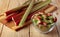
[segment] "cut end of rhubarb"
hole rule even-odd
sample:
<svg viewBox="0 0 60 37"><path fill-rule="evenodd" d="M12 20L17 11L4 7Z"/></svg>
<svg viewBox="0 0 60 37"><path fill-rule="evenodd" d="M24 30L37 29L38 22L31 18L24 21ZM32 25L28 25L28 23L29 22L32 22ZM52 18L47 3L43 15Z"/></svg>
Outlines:
<svg viewBox="0 0 60 37"><path fill-rule="evenodd" d="M14 21L15 26L17 26L17 24L13 17L12 16L13 23Z"/></svg>
<svg viewBox="0 0 60 37"><path fill-rule="evenodd" d="M2 16L6 16L6 14L4 13L0 13L0 18Z"/></svg>
<svg viewBox="0 0 60 37"><path fill-rule="evenodd" d="M1 13L3 14L0 14L0 19L5 19L6 18L6 14L5 13Z"/></svg>
<svg viewBox="0 0 60 37"><path fill-rule="evenodd" d="M16 30L20 28L20 26L13 26L12 29L16 31L18 31Z"/></svg>

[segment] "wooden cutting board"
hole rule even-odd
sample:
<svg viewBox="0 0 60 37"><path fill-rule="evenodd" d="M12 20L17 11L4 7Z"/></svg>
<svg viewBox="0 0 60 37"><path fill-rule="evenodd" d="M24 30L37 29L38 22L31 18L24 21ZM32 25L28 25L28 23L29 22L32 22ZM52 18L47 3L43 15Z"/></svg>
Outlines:
<svg viewBox="0 0 60 37"><path fill-rule="evenodd" d="M30 19L28 22L24 23L24 27L20 27L21 26L15 25L14 21L7 22L7 20L6 20L6 16L4 15L0 17L0 22L4 25L7 26L9 28L14 30L17 31L27 26L27 25L30 25L32 23ZM26 25L26 26L25 25Z"/></svg>

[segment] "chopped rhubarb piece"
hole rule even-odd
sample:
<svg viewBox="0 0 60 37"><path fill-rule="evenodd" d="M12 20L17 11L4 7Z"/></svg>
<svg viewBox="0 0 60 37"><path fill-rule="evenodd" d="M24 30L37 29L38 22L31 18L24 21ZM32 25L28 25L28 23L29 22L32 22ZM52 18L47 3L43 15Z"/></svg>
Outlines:
<svg viewBox="0 0 60 37"><path fill-rule="evenodd" d="M39 20L41 20L41 18L42 17L38 16Z"/></svg>
<svg viewBox="0 0 60 37"><path fill-rule="evenodd" d="M43 25L43 22L42 21L38 24Z"/></svg>
<svg viewBox="0 0 60 37"><path fill-rule="evenodd" d="M52 16L52 13L48 13L45 15L49 16Z"/></svg>
<svg viewBox="0 0 60 37"><path fill-rule="evenodd" d="M45 14L43 12L39 12L40 16L41 15Z"/></svg>
<svg viewBox="0 0 60 37"><path fill-rule="evenodd" d="M44 24L42 25L47 26L47 23L45 22L42 23Z"/></svg>
<svg viewBox="0 0 60 37"><path fill-rule="evenodd" d="M45 22L40 22L39 25L47 26L47 23Z"/></svg>
<svg viewBox="0 0 60 37"><path fill-rule="evenodd" d="M54 22L58 21L57 20L56 16L54 19L53 17Z"/></svg>

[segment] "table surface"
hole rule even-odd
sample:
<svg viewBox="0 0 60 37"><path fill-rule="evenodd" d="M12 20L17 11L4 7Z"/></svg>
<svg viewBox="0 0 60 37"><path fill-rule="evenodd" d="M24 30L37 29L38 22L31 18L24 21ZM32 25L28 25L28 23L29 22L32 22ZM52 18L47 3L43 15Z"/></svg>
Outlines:
<svg viewBox="0 0 60 37"><path fill-rule="evenodd" d="M24 28L17 32L14 31L4 25L0 23L0 37L60 37L60 28L59 30L60 26L59 28L60 24L59 22L60 22L59 18L60 20L60 12L59 14L60 10L60 3L59 5L60 1L60 0L52 0L52 2L56 7L57 5L58 10L55 12L58 14L57 17L58 20L56 24L57 24L54 29L54 30L47 34L45 34L41 33L34 28L33 25L30 25L25 28ZM2 13L6 11L14 8L19 6L27 0L0 0L0 13Z"/></svg>

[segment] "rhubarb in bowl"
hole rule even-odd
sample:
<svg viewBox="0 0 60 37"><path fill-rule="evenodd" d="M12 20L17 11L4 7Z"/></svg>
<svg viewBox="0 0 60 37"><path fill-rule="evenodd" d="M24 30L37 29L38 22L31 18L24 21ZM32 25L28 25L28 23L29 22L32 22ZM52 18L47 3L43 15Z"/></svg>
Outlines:
<svg viewBox="0 0 60 37"><path fill-rule="evenodd" d="M57 20L57 19L54 15L53 17L53 13L45 13L47 14L41 13L37 13L33 15L31 19L32 19L33 24L35 28L38 28L36 29L43 33L47 33L51 31L52 31L55 26L55 24Z"/></svg>

